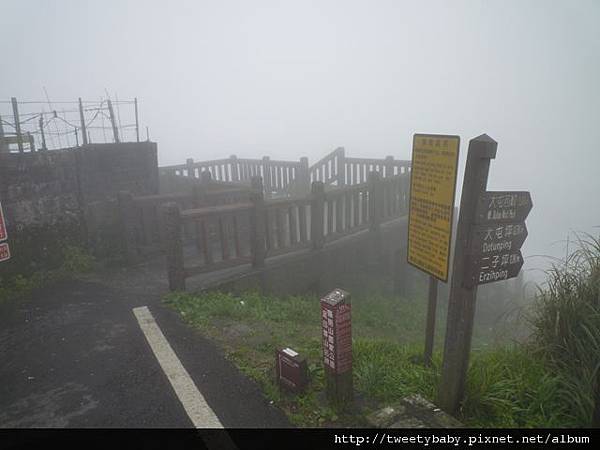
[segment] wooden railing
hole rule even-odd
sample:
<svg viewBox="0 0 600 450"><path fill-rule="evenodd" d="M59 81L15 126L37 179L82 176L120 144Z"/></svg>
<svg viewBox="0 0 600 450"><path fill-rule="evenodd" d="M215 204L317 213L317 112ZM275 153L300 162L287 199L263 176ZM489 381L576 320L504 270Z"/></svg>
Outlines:
<svg viewBox="0 0 600 450"><path fill-rule="evenodd" d="M305 249L319 250L329 242L368 229L376 233L383 222L397 218L407 213L408 189L408 173L382 178L378 172L371 172L366 183L336 188L326 191L322 181L313 181L310 196L265 200L264 189L261 177L253 177L248 200L225 205L185 209L175 201L164 206L165 241L170 290L184 290L186 277L249 263L254 267L262 267L268 258ZM191 237L196 245L186 246Z"/></svg>
<svg viewBox="0 0 600 450"><path fill-rule="evenodd" d="M410 161L402 160L395 160L392 155L383 159L346 157L345 153L345 149L340 147L335 150L310 167L309 170L311 181L320 181L328 185L332 185L340 187L347 185L356 185L367 182L369 172L377 172L383 177L390 177L403 174L410 171Z"/></svg>
<svg viewBox="0 0 600 450"><path fill-rule="evenodd" d="M122 247L128 261L134 262L141 257L157 253L163 251L164 231L163 216L161 212L161 206L167 203L173 203L183 210L190 210L199 208L233 204L249 201L252 191L249 186L226 185L208 180L194 185L188 193L175 193L140 196L134 196L130 193L123 191L118 193L119 215L124 238L122 243ZM184 237L188 240L193 239L194 230L188 224L184 229Z"/></svg>
<svg viewBox="0 0 600 450"><path fill-rule="evenodd" d="M295 193L307 194L310 184L308 173L308 159L303 157L298 161L291 161L271 160L268 156L258 159L237 158L236 154L229 157L230 158L208 161L196 162L192 159L188 159L185 164L159 167L160 174L171 174L179 176L194 178L201 178L205 173L209 173L212 180L219 182L250 184L251 177L260 176L263 180L263 187L267 197L275 196L290 195L290 186L293 182Z"/></svg>

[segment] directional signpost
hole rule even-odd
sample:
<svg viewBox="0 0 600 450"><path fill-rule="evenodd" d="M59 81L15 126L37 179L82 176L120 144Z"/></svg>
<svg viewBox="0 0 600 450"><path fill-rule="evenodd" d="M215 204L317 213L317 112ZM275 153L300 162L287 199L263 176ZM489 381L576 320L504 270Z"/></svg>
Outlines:
<svg viewBox="0 0 600 450"><path fill-rule="evenodd" d="M475 213L475 220L470 233L471 244L464 282L466 286L472 286L510 279L517 276L523 264L523 259L520 249L527 236L527 229L524 221L533 206L529 192L520 191L496 192L487 191L479 196Z"/></svg>
<svg viewBox="0 0 600 450"><path fill-rule="evenodd" d="M464 394L475 311L475 303L478 285L510 279L517 276L524 262L520 249L528 234L524 220L532 208L531 195L524 191L506 191L498 192L486 191L490 162L496 155L497 143L487 135L482 135L470 141L464 178L454 257L442 370L442 375L438 393L438 404L449 413L457 412Z"/></svg>
<svg viewBox="0 0 600 450"><path fill-rule="evenodd" d="M10 250L8 242L3 242L8 238L7 234L5 221L1 203L0 204L0 262L10 259Z"/></svg>

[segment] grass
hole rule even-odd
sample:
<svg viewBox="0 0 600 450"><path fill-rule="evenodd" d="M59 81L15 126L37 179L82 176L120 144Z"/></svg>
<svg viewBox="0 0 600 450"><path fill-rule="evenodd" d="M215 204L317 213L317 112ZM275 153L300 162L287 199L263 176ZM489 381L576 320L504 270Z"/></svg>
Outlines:
<svg viewBox="0 0 600 450"><path fill-rule="evenodd" d="M320 312L319 299L314 296L265 296L251 291L238 295L216 292L195 295L186 293L171 293L165 301L182 314L186 321L219 343L228 357L246 374L258 382L268 398L284 410L293 423L299 426L366 426L365 416L376 409L392 403L410 394L418 393L430 400L435 400L442 358L439 351L434 355L433 367L427 368L421 364L425 308L421 299L409 299L381 293L353 298L353 327L354 383L357 399L355 407L343 413L328 406L324 397L324 375L321 363ZM542 358L531 358L530 349L520 345L508 345L473 352L466 395L460 418L466 425L480 427L529 427L578 425L562 403L559 379L549 374ZM295 396L280 392L274 380L274 349L288 345L308 358L311 381L306 394ZM438 322L438 341L441 341L443 324Z"/></svg>
<svg viewBox="0 0 600 450"><path fill-rule="evenodd" d="M600 377L600 240L586 234L577 236L577 249L568 255L565 260L557 261L548 272L546 285L540 288L535 304L529 316L530 323L533 331L532 340L535 350L549 361L552 371L558 375L559 388L562 400L570 412L575 423L588 425L594 406L594 388Z"/></svg>

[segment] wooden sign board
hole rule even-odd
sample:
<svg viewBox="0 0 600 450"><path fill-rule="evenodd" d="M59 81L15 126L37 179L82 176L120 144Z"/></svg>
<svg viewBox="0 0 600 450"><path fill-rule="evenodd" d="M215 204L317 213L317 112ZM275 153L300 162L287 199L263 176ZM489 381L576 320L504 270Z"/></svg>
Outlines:
<svg viewBox="0 0 600 450"><path fill-rule="evenodd" d="M471 232L470 255L486 255L504 252L515 251L521 248L528 234L526 226L524 222L512 222L508 223L489 223L488 225L474 226Z"/></svg>
<svg viewBox="0 0 600 450"><path fill-rule="evenodd" d="M8 236L7 237L7 232L6 225L2 208L2 205L0 201L0 242L6 240Z"/></svg>
<svg viewBox="0 0 600 450"><path fill-rule="evenodd" d="M479 196L476 211L476 223L483 224L493 222L507 222L524 221L531 210L533 205L531 199L530 193L526 191L502 191L500 192L488 191L483 193Z"/></svg>
<svg viewBox="0 0 600 450"><path fill-rule="evenodd" d="M3 242L5 243L0 243L0 262L8 260L11 257L9 245L7 242Z"/></svg>
<svg viewBox="0 0 600 450"><path fill-rule="evenodd" d="M278 349L276 353L276 369L277 379L280 386L296 393L302 392L306 387L308 383L308 368L306 358L301 356L291 348L286 348L282 349Z"/></svg>
<svg viewBox="0 0 600 450"><path fill-rule="evenodd" d="M478 285L501 281L516 277L523 265L523 258L520 250L512 252L506 252L487 255L479 255L471 259L467 264L465 278L464 282L466 286L472 287Z"/></svg>
<svg viewBox="0 0 600 450"><path fill-rule="evenodd" d="M411 182L409 207L408 248L407 255L408 263L444 282L448 280L451 238L460 140L459 136L415 134L413 138L413 147L411 169Z"/></svg>

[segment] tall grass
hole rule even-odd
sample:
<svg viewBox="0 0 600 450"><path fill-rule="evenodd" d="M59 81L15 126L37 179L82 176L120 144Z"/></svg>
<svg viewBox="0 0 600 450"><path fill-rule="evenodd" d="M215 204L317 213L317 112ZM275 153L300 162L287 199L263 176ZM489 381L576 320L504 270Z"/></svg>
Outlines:
<svg viewBox="0 0 600 450"><path fill-rule="evenodd" d="M546 284L540 289L530 316L530 323L533 329L532 340L535 350L548 360L551 367L559 382L558 392L574 422L583 426L589 425L594 405L594 390L600 363L600 240L588 235L577 235L577 248L562 261L556 263L549 269Z"/></svg>

